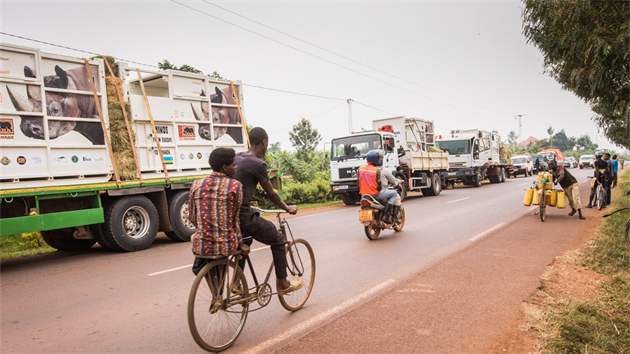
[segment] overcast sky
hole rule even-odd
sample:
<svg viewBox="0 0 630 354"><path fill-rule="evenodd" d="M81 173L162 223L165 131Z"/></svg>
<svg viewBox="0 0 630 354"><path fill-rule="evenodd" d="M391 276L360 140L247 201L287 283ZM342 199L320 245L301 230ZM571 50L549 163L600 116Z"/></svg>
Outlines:
<svg viewBox="0 0 630 354"><path fill-rule="evenodd" d="M348 106L344 99L352 98L353 130L370 129L372 119L403 115L434 120L439 135L452 129L471 129L498 130L505 141L510 130L519 131L515 115L523 114L523 139L533 136L543 139L550 124L557 131L564 128L569 137L587 134L603 148L615 147L599 136L589 107L542 72L542 54L522 36L522 3L517 1L300 2L231 1L214 3L234 13L201 1L185 1L181 3L209 15L192 10L172 1L55 1L1 0L1 31L13 34L153 65L165 58L176 65L189 64L208 73L217 71L224 77L250 85L340 99L336 100L289 94L250 86L244 87L244 111L247 123L267 129L272 142L280 141L284 149L291 148L287 132L303 117L311 120L326 142L348 132ZM81 57L85 54L2 35L1 40L6 43L38 48L45 52ZM247 29L237 28L208 14ZM263 25L296 37L292 38ZM237 15L262 23L257 24Z"/></svg>

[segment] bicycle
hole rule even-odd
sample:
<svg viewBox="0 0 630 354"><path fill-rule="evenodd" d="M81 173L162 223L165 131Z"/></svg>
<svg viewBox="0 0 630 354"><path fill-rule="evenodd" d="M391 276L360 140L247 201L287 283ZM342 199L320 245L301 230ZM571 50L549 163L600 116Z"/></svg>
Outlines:
<svg viewBox="0 0 630 354"><path fill-rule="evenodd" d="M626 222L624 235L626 243L630 246L630 217L629 217ZM630 209L629 207L625 207L617 210L611 213L607 214L603 216L605 218L615 214L619 212L624 211ZM626 196L630 196L630 189L626 194Z"/></svg>
<svg viewBox="0 0 630 354"><path fill-rule="evenodd" d="M283 234L286 246L289 280L304 279L305 284L301 289L282 295L273 292L269 282L274 267L273 260L263 283L259 283L249 255L244 255L239 251L228 257L199 257L212 260L202 268L194 280L190 291L188 303L188 322L191 333L196 343L204 350L215 352L227 349L236 341L243 329L249 312L260 310L269 304L273 295L277 295L283 307L290 311L296 311L303 307L312 292L316 270L314 254L311 246L305 239L295 239L288 223L282 216L283 210L265 210L253 208L262 213L275 213L279 224L279 231ZM238 262L244 257L256 286L249 288L243 271ZM257 302L259 307L250 310L250 305Z"/></svg>
<svg viewBox="0 0 630 354"><path fill-rule="evenodd" d="M542 222L545 222L546 216L546 197L545 192L549 190L553 190L553 183L551 182L534 182L534 184L538 186L542 186L542 188L538 189L535 190L534 193L540 193L539 202L539 209L538 213ZM551 189L547 189L547 185L551 185L552 187Z"/></svg>
<svg viewBox="0 0 630 354"><path fill-rule="evenodd" d="M598 210L601 210L606 204L607 194L604 185L604 180L601 176L597 181L597 185L595 193L595 203L597 207ZM587 178L595 178L591 176Z"/></svg>

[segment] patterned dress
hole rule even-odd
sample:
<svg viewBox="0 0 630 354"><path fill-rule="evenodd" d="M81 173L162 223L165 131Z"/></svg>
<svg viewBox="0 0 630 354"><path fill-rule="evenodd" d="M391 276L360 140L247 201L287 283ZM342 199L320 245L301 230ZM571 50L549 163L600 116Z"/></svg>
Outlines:
<svg viewBox="0 0 630 354"><path fill-rule="evenodd" d="M195 255L202 256L229 256L236 252L238 244L242 242L242 236L240 231L239 212L242 201L242 184L238 181L229 177L222 173L214 172L209 176L194 182L189 195L189 219L198 228L192 237L192 250Z"/></svg>

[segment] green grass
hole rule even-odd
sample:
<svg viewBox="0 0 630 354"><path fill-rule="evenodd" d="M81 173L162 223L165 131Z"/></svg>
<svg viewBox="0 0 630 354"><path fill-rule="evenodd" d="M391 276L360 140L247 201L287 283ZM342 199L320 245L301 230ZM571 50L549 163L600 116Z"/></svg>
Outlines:
<svg viewBox="0 0 630 354"><path fill-rule="evenodd" d="M599 297L594 301L586 302L564 296L550 294L543 290L541 305L543 314L534 326L540 330L543 341L539 350L544 353L630 353L630 255L629 248L624 239L625 222L630 215L630 211L623 211L605 219L592 242L584 249L579 252L575 263L609 277L612 281L601 284ZM629 189L630 173L626 173L619 186L620 190L607 213L629 206L629 201L625 194Z"/></svg>
<svg viewBox="0 0 630 354"><path fill-rule="evenodd" d="M56 249L50 247L46 244L38 233L28 233L24 234L20 234L4 236L0 237L0 259L5 259L50 252L56 251Z"/></svg>
<svg viewBox="0 0 630 354"><path fill-rule="evenodd" d="M321 203L300 204L298 206L298 210L303 210L316 208L334 205L338 205L343 204L343 202L339 200L332 200L334 201L329 201Z"/></svg>

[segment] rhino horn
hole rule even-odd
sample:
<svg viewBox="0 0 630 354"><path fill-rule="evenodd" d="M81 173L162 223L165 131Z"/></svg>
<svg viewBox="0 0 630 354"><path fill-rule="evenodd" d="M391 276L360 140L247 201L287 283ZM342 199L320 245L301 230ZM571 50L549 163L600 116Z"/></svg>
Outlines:
<svg viewBox="0 0 630 354"><path fill-rule="evenodd" d="M200 121L204 121L204 114L201 112L191 103L191 107L196 120Z"/></svg>
<svg viewBox="0 0 630 354"><path fill-rule="evenodd" d="M29 100L33 100L41 102L41 90L40 86L28 85L27 88L27 95Z"/></svg>
<svg viewBox="0 0 630 354"><path fill-rule="evenodd" d="M67 89L68 87L68 77L66 72L61 68L57 65L55 67L55 71L58 77L59 77L59 81L57 83L57 88L63 89Z"/></svg>
<svg viewBox="0 0 630 354"><path fill-rule="evenodd" d="M8 86L6 86L9 96L15 108L19 111L29 112L33 112L34 108L34 106L32 102L23 96L19 94L15 93L15 95Z"/></svg>

